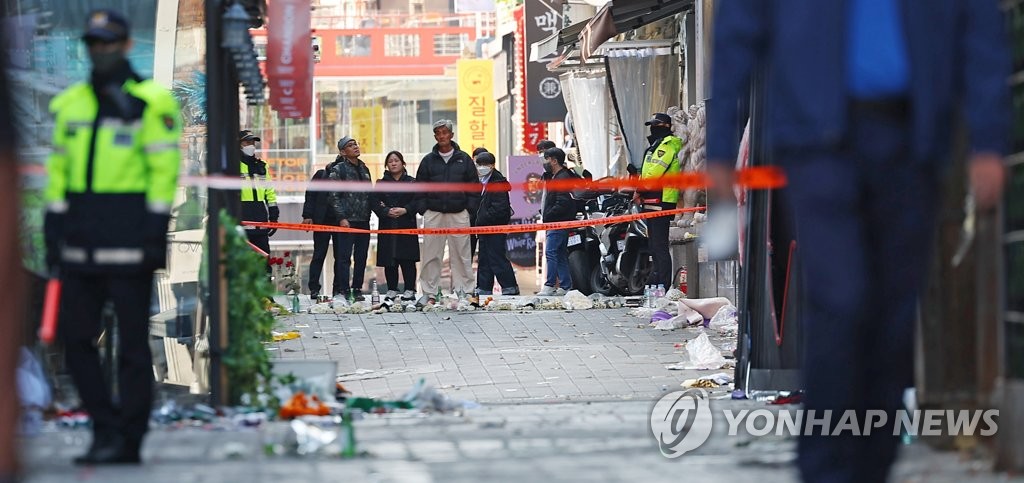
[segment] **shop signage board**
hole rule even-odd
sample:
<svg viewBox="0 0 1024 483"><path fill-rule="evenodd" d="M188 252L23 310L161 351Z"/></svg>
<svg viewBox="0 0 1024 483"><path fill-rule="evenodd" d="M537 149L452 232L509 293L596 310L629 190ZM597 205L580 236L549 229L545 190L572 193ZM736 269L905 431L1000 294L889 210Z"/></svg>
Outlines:
<svg viewBox="0 0 1024 483"><path fill-rule="evenodd" d="M294 196L303 194L302 188L311 178L309 149L268 149L263 152L262 159L267 163L268 179L274 181L281 181L296 182L297 191L291 191L277 190L277 196Z"/></svg>
<svg viewBox="0 0 1024 483"><path fill-rule="evenodd" d="M546 68L553 56L533 62L526 60L525 78L527 122L559 122L565 119L566 109L557 75ZM520 47L522 56L529 60L528 50L530 45L558 33L563 26L562 0L524 0L524 11L525 40Z"/></svg>
<svg viewBox="0 0 1024 483"><path fill-rule="evenodd" d="M514 212L512 221L513 225L537 222L541 206L542 189L541 178L543 171L542 159L534 154L525 156L508 156L507 161L507 177L514 188L509 192L511 206ZM531 231L526 233L509 233L507 239L507 250L510 261L520 267L532 267L536 265L536 233ZM520 188L525 182L528 186L525 190Z"/></svg>
<svg viewBox="0 0 1024 483"><path fill-rule="evenodd" d="M497 148L496 109L493 84L493 61L489 59L458 59L456 66L458 83L457 100L457 122L459 131L457 138L463 150L470 153L478 147L482 147L494 152Z"/></svg>
<svg viewBox="0 0 1024 483"><path fill-rule="evenodd" d="M276 0L268 2L267 51L267 75L270 92L270 105L282 119L304 119L310 116L312 101L312 90L313 68L311 30L311 9L310 0Z"/></svg>

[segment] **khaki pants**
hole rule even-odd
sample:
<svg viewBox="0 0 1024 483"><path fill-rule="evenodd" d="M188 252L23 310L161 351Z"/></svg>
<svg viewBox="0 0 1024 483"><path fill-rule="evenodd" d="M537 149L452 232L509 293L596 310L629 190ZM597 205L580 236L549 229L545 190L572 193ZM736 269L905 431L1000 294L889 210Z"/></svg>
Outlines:
<svg viewBox="0 0 1024 483"><path fill-rule="evenodd" d="M475 287L475 281L472 270L472 261L469 235L424 235L421 253L422 258L419 281L422 294L433 295L437 292L441 275L445 244L448 246L452 278L452 290L471 293ZM458 213L443 213L429 210L424 213L424 228L450 228L463 227L468 228L470 224L469 214L465 210Z"/></svg>

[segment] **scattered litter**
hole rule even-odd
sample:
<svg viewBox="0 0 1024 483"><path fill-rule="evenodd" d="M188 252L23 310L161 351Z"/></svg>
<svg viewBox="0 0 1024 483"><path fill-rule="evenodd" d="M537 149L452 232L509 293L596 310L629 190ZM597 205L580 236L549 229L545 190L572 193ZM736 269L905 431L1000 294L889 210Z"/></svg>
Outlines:
<svg viewBox="0 0 1024 483"><path fill-rule="evenodd" d="M775 399L767 404L774 405L802 404L803 399L803 391L795 391L787 393L785 392L780 392L779 396Z"/></svg>
<svg viewBox="0 0 1024 483"><path fill-rule="evenodd" d="M477 402L466 400L454 400L442 393L432 386L425 383L425 379L421 378L410 390L403 398L403 400L412 404L415 408L426 411L445 412L450 412L461 409L472 409L480 407Z"/></svg>
<svg viewBox="0 0 1024 483"><path fill-rule="evenodd" d="M562 302L565 308L569 310L585 310L593 308L595 302L577 290L570 290L563 298Z"/></svg>
<svg viewBox="0 0 1024 483"><path fill-rule="evenodd" d="M731 399L736 400L746 400L747 398L746 394L745 393L742 389L735 389L731 394Z"/></svg>
<svg viewBox="0 0 1024 483"><path fill-rule="evenodd" d="M283 419L292 419L299 416L309 415L322 416L330 415L330 408L327 406L315 395L307 397L305 393L299 391L294 394L291 399L280 407L278 414Z"/></svg>
<svg viewBox="0 0 1024 483"><path fill-rule="evenodd" d="M680 386L685 387L715 388L727 385L733 383L733 378L731 375L724 373L716 373L695 379L691 379L684 381Z"/></svg>
<svg viewBox="0 0 1024 483"><path fill-rule="evenodd" d="M666 366L666 369L673 370L716 369L721 368L729 362L722 355L718 348L711 343L706 333L702 332L699 336L691 340L686 343L686 351L688 359L679 363Z"/></svg>
<svg viewBox="0 0 1024 483"><path fill-rule="evenodd" d="M41 365L29 349L24 347L20 348L19 364L17 371L17 388L22 410L21 419L21 434L30 436L37 434L41 431L43 422L42 410L50 406L52 395Z"/></svg>
<svg viewBox="0 0 1024 483"><path fill-rule="evenodd" d="M700 314L679 302L677 306L678 314L680 314L673 317L670 314L668 319L662 316L657 320L652 316L651 326L656 329L661 330L674 330L702 323L705 319ZM660 314L669 314L666 312L655 312L655 315Z"/></svg>
<svg viewBox="0 0 1024 483"><path fill-rule="evenodd" d="M678 301L686 297L684 293L679 290L675 288L671 288L665 293L665 298L672 301Z"/></svg>
<svg viewBox="0 0 1024 483"><path fill-rule="evenodd" d="M738 333L738 313L736 307L729 305L725 305L720 308L711 319L708 325L708 328L715 331L719 335L723 337L735 337Z"/></svg>

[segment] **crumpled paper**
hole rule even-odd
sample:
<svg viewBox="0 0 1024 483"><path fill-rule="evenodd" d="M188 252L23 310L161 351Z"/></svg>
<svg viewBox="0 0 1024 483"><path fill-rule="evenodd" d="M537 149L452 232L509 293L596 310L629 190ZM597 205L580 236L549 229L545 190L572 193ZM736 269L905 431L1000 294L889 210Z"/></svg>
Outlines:
<svg viewBox="0 0 1024 483"><path fill-rule="evenodd" d="M681 383L681 387L687 388L691 387L708 388L717 388L729 384L733 382L733 378L731 375L724 373L717 373L694 379L689 379Z"/></svg>
<svg viewBox="0 0 1024 483"><path fill-rule="evenodd" d="M722 356L721 351L710 342L707 333L702 332L699 336L687 342L686 346L687 360L674 364L666 366L666 369L673 370L719 369L729 362Z"/></svg>
<svg viewBox="0 0 1024 483"><path fill-rule="evenodd" d="M570 290L563 298L562 302L565 308L569 310L585 310L593 308L594 302L589 298L577 290Z"/></svg>

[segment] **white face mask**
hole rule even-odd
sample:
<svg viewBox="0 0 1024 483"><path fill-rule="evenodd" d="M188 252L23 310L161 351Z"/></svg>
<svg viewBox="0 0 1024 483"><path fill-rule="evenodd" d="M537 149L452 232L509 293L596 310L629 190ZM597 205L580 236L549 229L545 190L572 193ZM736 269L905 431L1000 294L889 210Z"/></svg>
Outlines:
<svg viewBox="0 0 1024 483"><path fill-rule="evenodd" d="M255 145L248 145L242 147L241 150L244 154L248 156L252 156L256 153L256 149Z"/></svg>
<svg viewBox="0 0 1024 483"><path fill-rule="evenodd" d="M482 178L487 177L492 172L492 168L488 166L477 166L478 177Z"/></svg>

